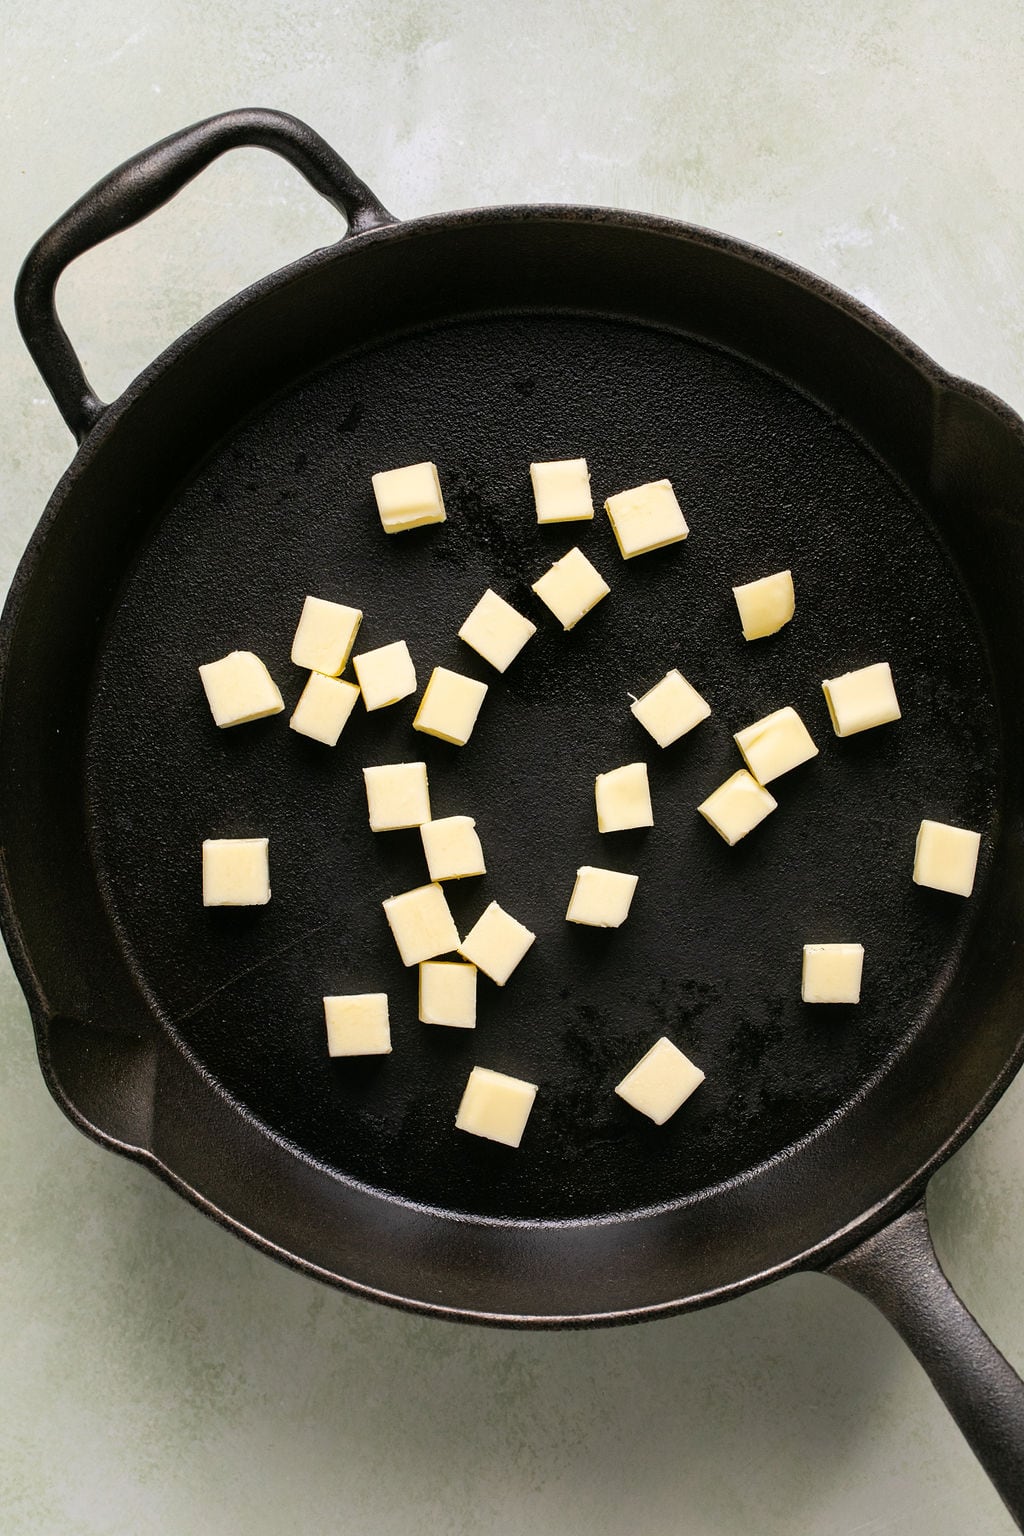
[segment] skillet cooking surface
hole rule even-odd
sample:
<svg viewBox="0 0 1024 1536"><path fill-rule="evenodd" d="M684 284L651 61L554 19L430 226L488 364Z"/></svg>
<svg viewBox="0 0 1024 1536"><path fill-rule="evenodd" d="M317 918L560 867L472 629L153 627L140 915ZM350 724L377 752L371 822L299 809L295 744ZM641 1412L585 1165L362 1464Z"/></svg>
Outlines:
<svg viewBox="0 0 1024 1536"><path fill-rule="evenodd" d="M928 1018L952 975L976 908L911 884L915 832L922 815L989 831L998 790L997 716L982 641L954 568L918 506L840 422L755 365L661 328L550 312L436 326L339 359L243 423L171 497L133 565L99 643L87 749L87 797L94 857L106 900L171 1034L245 1112L327 1167L403 1200L495 1218L583 1218L674 1201L741 1174L819 1128L890 1064ZM480 977L479 1027L471 1033L418 1024L416 970L402 969L379 902L427 879L418 834L369 832L361 766L424 758L434 813L476 816L489 874L445 887L461 933L494 898L539 935L504 990ZM461 750L410 730L415 698L367 717L359 705L334 752L294 734L286 723L306 676L289 663L291 636L307 591L365 609L356 651L406 637L422 686L437 663L480 677L491 688L470 744ZM695 805L741 763L730 733L786 703L807 722L821 756L771 786L780 808L733 850L696 815ZM453 1131L452 1123L469 1068L477 1062L539 1083L540 1093L518 1153ZM608 494L665 474L674 482L692 530L686 543L626 563L600 506ZM214 728L194 669L236 647L256 650L283 690L286 714L224 732ZM206 836L269 835L273 900L265 909L204 910L200 904L200 841ZM707 1072L705 1085L664 1128L654 1128L611 1093L623 1073L665 1032ZM829 726L820 679L883 658L891 662L904 720L841 742ZM382 534L369 483L373 471L426 458L438 463L450 521L391 539ZM395 1049L389 1058L331 1062L326 1055L321 997L328 992L387 990ZM710 700L713 717L662 753L631 718L627 702L676 665ZM488 584L536 621L539 631L502 679L454 636ZM865 943L864 996L858 1008L805 1007L798 996L803 942L852 939ZM566 636L528 586L576 542L606 576L613 594ZM592 524L535 525L529 460L586 455L599 513ZM610 934L564 923L576 866L586 862L635 871L641 877L628 923ZM594 773L643 757L650 763L655 827L599 837L593 805ZM729 587L789 565L795 573L797 616L776 638L744 643Z"/></svg>

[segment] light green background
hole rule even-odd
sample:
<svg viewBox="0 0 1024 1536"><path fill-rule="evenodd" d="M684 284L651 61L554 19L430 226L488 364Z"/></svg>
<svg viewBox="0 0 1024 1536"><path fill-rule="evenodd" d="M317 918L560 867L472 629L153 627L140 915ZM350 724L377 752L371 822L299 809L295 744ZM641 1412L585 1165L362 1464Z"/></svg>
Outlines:
<svg viewBox="0 0 1024 1536"><path fill-rule="evenodd" d="M799 1277L711 1312L625 1330L559 1335L496 1334L398 1315L320 1287L243 1247L143 1172L86 1142L57 1112L38 1075L25 1006L6 967L0 979L0 1527L5 1536L158 1536L330 1532L399 1536L812 1533L816 1536L991 1536L1012 1526L914 1361L867 1304L821 1277ZM1024 314L1024 10L1010 0L799 3L451 3L143 0L7 0L3 20L0 278L7 293L29 243L90 183L130 153L186 123L231 105L272 104L309 119L401 216L477 203L558 200L634 207L714 225L800 261L867 301L941 361L1024 408L1021 319ZM82 260L61 286L62 312L96 384L109 397L188 323L251 279L337 234L336 219L279 160L245 151L218 165L151 223ZM1011 1359L1024 1364L1024 1085L1018 1084L933 1186L935 1237L953 1280ZM6 580L73 446L22 349L6 306L0 324L3 455L0 575Z"/></svg>

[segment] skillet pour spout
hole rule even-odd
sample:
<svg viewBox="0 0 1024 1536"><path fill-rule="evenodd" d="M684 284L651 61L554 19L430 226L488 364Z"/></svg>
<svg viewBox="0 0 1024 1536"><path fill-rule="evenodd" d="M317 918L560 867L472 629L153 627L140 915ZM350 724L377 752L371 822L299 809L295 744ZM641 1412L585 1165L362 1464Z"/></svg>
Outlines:
<svg viewBox="0 0 1024 1536"><path fill-rule="evenodd" d="M821 1269L880 1306L918 1356L1018 1523L1024 1519L1024 1385L949 1289L927 1235L927 1180L991 1109L1024 1058L1018 999L1024 983L1024 735L1016 659L1024 652L1024 425L1004 403L947 373L863 305L780 258L709 230L633 212L549 206L478 209L400 223L314 130L283 113L250 108L207 119L142 152L88 191L38 242L21 271L15 303L26 344L79 446L22 558L0 624L0 924L31 1009L43 1076L60 1107L86 1134L145 1164L213 1218L275 1258L357 1294L440 1317L503 1326L586 1326L642 1320L724 1300L798 1269ZM256 283L189 330L109 405L93 391L56 312L55 285L70 260L157 209L223 151L251 143L285 156L347 220L342 238ZM358 714L332 753L270 719L218 733L197 692L196 665L237 648L257 651L293 707L304 680L290 664L290 640L306 593L361 607L367 648L405 637L418 664L472 670L454 635L488 586L538 623L527 650L490 690L467 748L410 735L411 706ZM493 897L538 935L508 987L483 990L477 1031L423 1030L379 911L382 898L424 882L418 839L367 833L361 766L408 760L412 741L446 815L473 808L489 872L449 897L460 933ZM583 454L598 498L665 476L683 495L692 537L657 556L623 563L602 518L571 530L613 590L576 631L559 633L530 590L567 541L534 519L528 464ZM593 827L593 775L647 751L624 704L676 665L710 691L713 717L649 763L657 826L615 847L640 875L634 916L621 932L577 931L563 917L576 866L613 861ZM715 840L694 808L736 766L724 700L755 717L792 703L811 727L820 755L787 779L777 812L735 849ZM198 899L198 850L204 837L269 836L274 899L258 910L205 910ZM461 1088L475 1059L541 1086L517 1152L452 1130ZM640 1126L612 1088L663 1032L706 1071L702 1088L664 1127ZM381 989L392 992L394 1053L340 1069L323 1051L321 996ZM892 665L904 719L846 742L831 734L820 680L884 658ZM922 890L909 879L915 832L924 816L982 831L977 887L968 902ZM440 467L448 521L395 539L382 538L369 484L374 471L430 459ZM856 1010L802 1006L792 956L825 936L865 942L865 990ZM798 614L780 635L748 647L738 634L729 586L792 567Z"/></svg>

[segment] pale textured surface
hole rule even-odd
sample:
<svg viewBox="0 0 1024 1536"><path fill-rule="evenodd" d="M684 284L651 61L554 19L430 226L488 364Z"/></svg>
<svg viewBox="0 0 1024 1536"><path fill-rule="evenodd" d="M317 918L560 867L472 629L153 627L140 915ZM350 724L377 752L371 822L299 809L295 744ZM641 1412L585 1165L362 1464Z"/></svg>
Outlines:
<svg viewBox="0 0 1024 1536"><path fill-rule="evenodd" d="M628 1330L520 1337L416 1320L325 1290L245 1248L140 1170L89 1144L61 1118L38 1076L25 1007L6 968L0 998L0 1524L6 1536L276 1536L283 1531L351 1531L373 1536L605 1536L636 1530L647 1536L883 1536L996 1536L1012 1526L914 1362L869 1306L822 1278L800 1277L711 1312ZM737 1L574 5L231 0L198 9L179 0L8 1L4 13L2 283L9 294L19 260L46 224L120 159L182 125L230 105L273 104L309 119L401 216L475 203L559 200L632 206L721 227L801 262L865 299L944 363L1024 407L1024 170L1019 85L1024 69L1024 26L1015 0L982 0L959 10L935 0L752 6ZM338 233L337 219L282 162L250 150L221 163L153 221L84 259L61 286L64 316L101 393L111 394L189 322L250 279ZM934 1227L953 1280L1013 1361L1024 1365L1024 1085L1019 1083L933 1186ZM8 304L2 315L4 440L0 568L6 580L72 447L15 334Z"/></svg>

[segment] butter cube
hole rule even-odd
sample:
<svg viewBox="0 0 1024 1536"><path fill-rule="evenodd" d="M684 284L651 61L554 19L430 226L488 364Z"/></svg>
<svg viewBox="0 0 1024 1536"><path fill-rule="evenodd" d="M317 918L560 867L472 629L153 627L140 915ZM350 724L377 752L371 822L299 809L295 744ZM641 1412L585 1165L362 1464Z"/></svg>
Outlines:
<svg viewBox="0 0 1024 1536"><path fill-rule="evenodd" d="M456 1128L514 1148L519 1147L537 1092L537 1085L478 1066L472 1069L456 1117Z"/></svg>
<svg viewBox="0 0 1024 1536"><path fill-rule="evenodd" d="M391 534L429 524L445 522L446 516L436 465L428 461L401 468L377 473L372 476L373 488L382 525L386 533Z"/></svg>
<svg viewBox="0 0 1024 1536"><path fill-rule="evenodd" d="M804 1003L837 1004L854 1004L859 1003L864 952L863 945L856 943L832 943L828 944L808 944L803 947L802 983L801 994Z"/></svg>
<svg viewBox="0 0 1024 1536"><path fill-rule="evenodd" d="M625 560L685 539L689 530L669 479L662 479L620 493L609 498L605 505L620 551Z"/></svg>
<svg viewBox="0 0 1024 1536"><path fill-rule="evenodd" d="M424 961L419 968L419 1020L424 1023L457 1028L474 1028L476 1023L477 969L474 965L456 962Z"/></svg>
<svg viewBox="0 0 1024 1536"><path fill-rule="evenodd" d="M531 463L530 470L535 500L538 524L594 519L594 514L588 466L584 458Z"/></svg>
<svg viewBox="0 0 1024 1536"><path fill-rule="evenodd" d="M536 935L492 901L458 948L459 955L475 965L499 986L504 986L535 940Z"/></svg>
<svg viewBox="0 0 1024 1536"><path fill-rule="evenodd" d="M353 657L353 665L367 711L373 711L393 704L415 692L417 683L414 665L406 641L400 640Z"/></svg>
<svg viewBox="0 0 1024 1536"><path fill-rule="evenodd" d="M225 728L263 718L282 711L284 704L280 693L262 660L253 653L246 651L234 651L217 661L198 666L200 677L216 726Z"/></svg>
<svg viewBox="0 0 1024 1536"><path fill-rule="evenodd" d="M751 773L760 784L764 785L817 755L818 751L806 727L795 710L788 706L776 711L735 734L734 739Z"/></svg>
<svg viewBox="0 0 1024 1536"><path fill-rule="evenodd" d="M577 871L577 876L566 914L567 921L585 925L606 928L618 928L628 915L638 881L636 875L590 866L582 866Z"/></svg>
<svg viewBox="0 0 1024 1536"><path fill-rule="evenodd" d="M500 673L504 673L528 641L536 632L536 626L492 590L488 588L457 633L459 637Z"/></svg>
<svg viewBox="0 0 1024 1536"><path fill-rule="evenodd" d="M647 764L643 762L636 762L596 776L595 791L598 827L602 833L650 826L654 824L649 788Z"/></svg>
<svg viewBox="0 0 1024 1536"><path fill-rule="evenodd" d="M774 634L793 618L795 610L795 596L791 570L785 570L732 589L739 613L744 638L749 641Z"/></svg>
<svg viewBox="0 0 1024 1536"><path fill-rule="evenodd" d="M728 779L698 807L699 812L730 846L745 836L771 812L777 808L777 801L745 770L739 770Z"/></svg>
<svg viewBox="0 0 1024 1536"><path fill-rule="evenodd" d="M361 610L307 595L292 644L291 659L295 665L333 677L339 676L343 671L350 655L363 615Z"/></svg>
<svg viewBox="0 0 1024 1536"><path fill-rule="evenodd" d="M487 692L487 685L467 676L449 670L443 667L435 667L422 697L413 724L414 729L459 746L465 745L471 736L484 698Z"/></svg>
<svg viewBox="0 0 1024 1536"><path fill-rule="evenodd" d="M437 884L429 884L384 900L382 904L404 966L410 966L459 949L459 937L442 889Z"/></svg>
<svg viewBox="0 0 1024 1536"><path fill-rule="evenodd" d="M666 1037L661 1037L615 1088L615 1093L657 1125L664 1124L681 1106L705 1079L705 1074Z"/></svg>
<svg viewBox="0 0 1024 1536"><path fill-rule="evenodd" d="M363 771L371 831L378 832L417 827L430 820L430 807L426 765L422 761L366 767Z"/></svg>
<svg viewBox="0 0 1024 1536"><path fill-rule="evenodd" d="M577 622L610 592L610 587L578 547L572 549L552 566L531 588L538 595L567 631L573 628Z"/></svg>
<svg viewBox="0 0 1024 1536"><path fill-rule="evenodd" d="M929 820L922 820L917 837L913 878L916 883L952 894L967 897L972 894L981 839L980 833Z"/></svg>
<svg viewBox="0 0 1024 1536"><path fill-rule="evenodd" d="M390 1033L387 995L382 993L329 996L323 998L328 1044L328 1054L332 1057L390 1054L392 1049Z"/></svg>
<svg viewBox="0 0 1024 1536"><path fill-rule="evenodd" d="M900 718L901 714L895 691L889 664L882 662L824 681L822 685L835 733L838 737L846 737Z"/></svg>
<svg viewBox="0 0 1024 1536"><path fill-rule="evenodd" d="M474 818L458 815L422 822L420 830L431 882L481 875L486 871L480 839L476 832Z"/></svg>
<svg viewBox="0 0 1024 1536"><path fill-rule="evenodd" d="M687 733L711 714L711 707L677 670L673 669L657 684L644 695L631 704L631 711L660 747L665 748Z"/></svg>
<svg viewBox="0 0 1024 1536"><path fill-rule="evenodd" d="M355 684L313 670L289 721L290 729L331 747L335 746L357 700L360 690Z"/></svg>
<svg viewBox="0 0 1024 1536"><path fill-rule="evenodd" d="M202 843L202 867L203 905L207 907L265 905L270 901L268 838L210 839Z"/></svg>

